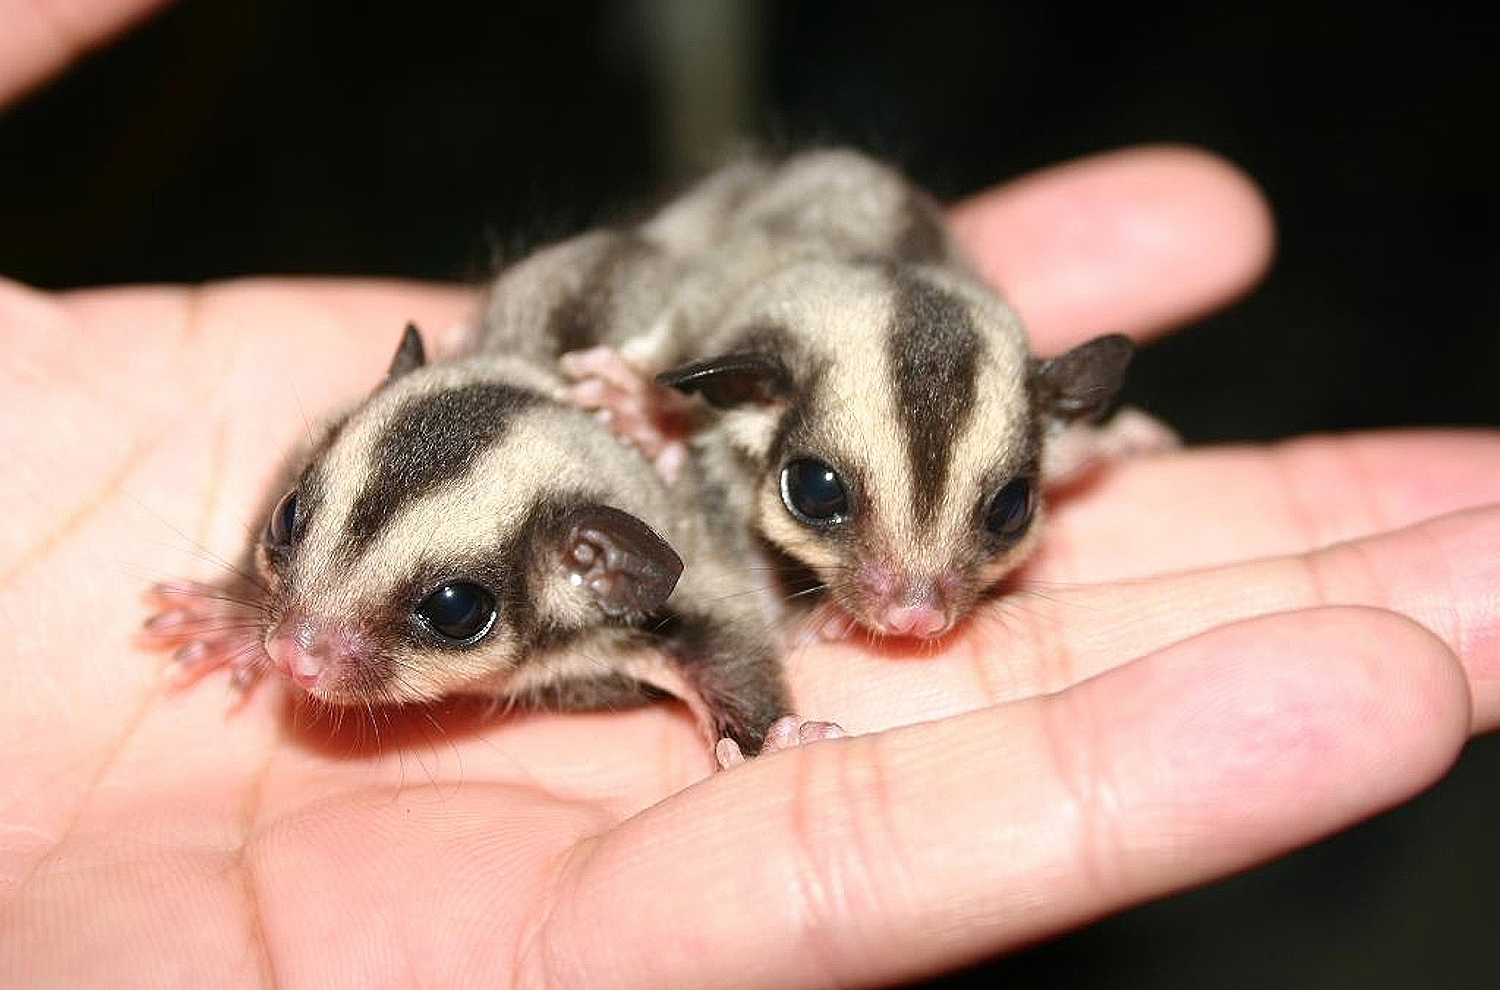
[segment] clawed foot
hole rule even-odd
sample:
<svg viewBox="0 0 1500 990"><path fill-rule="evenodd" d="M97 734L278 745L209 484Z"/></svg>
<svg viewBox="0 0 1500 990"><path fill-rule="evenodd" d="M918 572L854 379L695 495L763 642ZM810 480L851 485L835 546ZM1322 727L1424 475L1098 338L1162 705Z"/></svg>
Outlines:
<svg viewBox="0 0 1500 990"><path fill-rule="evenodd" d="M195 582L170 582L153 585L144 596L154 612L145 621L137 640L144 648L172 653L164 675L174 688L191 684L212 670L227 666L231 672L230 684L239 698L247 694L267 669L267 661L261 641L261 626L257 609L222 588Z"/></svg>
<svg viewBox="0 0 1500 990"><path fill-rule="evenodd" d="M839 725L829 722L806 720L794 715L788 715L777 719L768 730L762 747L758 755L764 756L819 740L843 738L846 734ZM738 745L733 739L723 738L716 743L715 752L720 769L726 770L745 762L746 758Z"/></svg>
<svg viewBox="0 0 1500 990"><path fill-rule="evenodd" d="M686 458L688 437L692 426L692 406L689 399L674 390L659 385L633 367L613 348L601 346L562 355L560 362L563 371L574 383L562 390L562 400L580 408L596 411L617 435L640 451L669 483L674 483Z"/></svg>

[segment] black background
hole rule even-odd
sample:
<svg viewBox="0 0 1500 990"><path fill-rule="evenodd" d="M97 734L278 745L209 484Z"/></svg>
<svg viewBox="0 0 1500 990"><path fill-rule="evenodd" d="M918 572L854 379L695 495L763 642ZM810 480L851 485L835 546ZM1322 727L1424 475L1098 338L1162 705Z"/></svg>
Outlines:
<svg viewBox="0 0 1500 990"><path fill-rule="evenodd" d="M748 4L758 28L750 131L778 143L849 141L892 158L935 191L951 197L1077 154L1151 140L1201 144L1237 162L1265 188L1277 215L1279 250L1270 278L1248 298L1140 356L1126 398L1159 412L1193 441L1260 439L1318 430L1425 424L1500 424L1496 217L1496 35L1481 18L1430 4L1395 12L1334 13L1311 4L1259 3L1251 12L1154 2L1054 10L1045 4L792 2ZM530 5L262 0L189 0L9 110L0 124L0 273L46 287L294 272L477 278L526 245L612 218L661 190L671 171L663 155L662 96L647 0ZM1119 916L979 970L1012 986L1263 987L1491 987L1500 785L1500 746L1481 739L1433 792L1362 827L1245 876Z"/></svg>

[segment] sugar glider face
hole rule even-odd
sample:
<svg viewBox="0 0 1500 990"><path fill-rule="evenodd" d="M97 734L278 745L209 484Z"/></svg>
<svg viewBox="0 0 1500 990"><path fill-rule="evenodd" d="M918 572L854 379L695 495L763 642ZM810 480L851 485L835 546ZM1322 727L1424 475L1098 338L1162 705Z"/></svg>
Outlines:
<svg viewBox="0 0 1500 990"><path fill-rule="evenodd" d="M936 637L950 630L984 592L1017 564L1030 545L1037 515L1042 435L1053 424L1100 413L1114 395L1132 350L1124 337L1102 337L1049 362L1031 360L1018 319L997 297L951 266L815 261L789 267L758 287L735 308L721 334L722 354L667 372L658 379L726 411L713 430L755 474L754 525L765 538L813 570L840 605L867 629L885 635Z"/></svg>
<svg viewBox="0 0 1500 990"><path fill-rule="evenodd" d="M420 701L460 692L507 693L542 675L527 666L547 649L610 626L627 627L660 606L675 588L683 564L647 522L609 500L632 490L637 464L580 413L547 400L545 381L529 382L524 365L498 377L493 362L425 366L417 332L409 327L385 382L366 403L334 427L297 481L272 510L256 557L270 591L265 650L280 672L322 700L338 703Z"/></svg>

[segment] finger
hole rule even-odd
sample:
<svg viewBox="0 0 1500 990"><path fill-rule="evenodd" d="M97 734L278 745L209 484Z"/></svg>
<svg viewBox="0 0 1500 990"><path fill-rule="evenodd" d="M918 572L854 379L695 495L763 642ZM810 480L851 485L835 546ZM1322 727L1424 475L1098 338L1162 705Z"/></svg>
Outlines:
<svg viewBox="0 0 1500 990"><path fill-rule="evenodd" d="M1273 243L1273 221L1264 197L1241 171L1202 150L1161 146L1136 148L1097 155L1041 171L970 198L951 211L952 227L983 273L1019 309L1037 353L1055 353L1094 335L1118 331L1144 338L1228 302L1259 279L1268 265Z"/></svg>
<svg viewBox="0 0 1500 990"><path fill-rule="evenodd" d="M151 285L75 290L50 296L0 279L5 293L55 299L80 329L100 332L123 326L142 332L172 327L194 336L251 332L262 338L286 334L301 339L327 336L337 343L379 355L389 350L405 322L415 322L426 336L469 317L476 301L474 291L457 286L397 279L280 278L243 278L193 287Z"/></svg>
<svg viewBox="0 0 1500 990"><path fill-rule="evenodd" d="M1500 597L1500 507L1467 510L1404 529L1301 554L1087 589L1070 589L1030 603L1025 613L1010 616L1009 628L1021 642L1047 643L1043 661L1018 677L1012 663L996 658L990 672L1002 696L1012 690L1045 691L1084 680L1118 664L1124 658L1148 652L1220 624L1264 614L1318 606L1351 605L1390 609L1419 623L1441 638L1465 665L1474 699L1476 731L1500 727ZM1039 671L1043 681L1026 685L1029 674Z"/></svg>
<svg viewBox="0 0 1500 990"><path fill-rule="evenodd" d="M937 648L898 650L857 643L820 644L790 650L785 661L796 690L798 709L834 719L850 731L861 732L971 711L985 705L1056 692L1110 670L1131 659L1225 623L1283 611L1331 605L1372 606L1405 614L1439 636L1466 666L1474 698L1476 732L1500 727L1500 598L1500 506L1470 510L1305 553L1098 585L1023 586L976 611L959 635Z"/></svg>
<svg viewBox="0 0 1500 990"><path fill-rule="evenodd" d="M1466 737L1468 704L1463 677L1445 647L1422 629L1385 612L1324 610L1272 617L1218 629L1057 695L874 736L813 745L721 775L639 815L570 863L557 888L557 901L525 959L527 984L641 986L867 986L917 977L1015 947L1134 903L1221 876L1318 838L1409 797L1447 769Z"/></svg>
<svg viewBox="0 0 1500 990"><path fill-rule="evenodd" d="M1500 502L1500 432L1416 430L1304 438L1267 446L1204 448L1112 465L1079 490L1061 492L1052 502L1040 548L1027 567L1024 579L1045 584L1105 581L1302 552L1395 529L1452 512Z"/></svg>
<svg viewBox="0 0 1500 990"><path fill-rule="evenodd" d="M95 46L124 30L164 4L166 0L0 0L0 21L5 27L0 33L0 106L9 103Z"/></svg>

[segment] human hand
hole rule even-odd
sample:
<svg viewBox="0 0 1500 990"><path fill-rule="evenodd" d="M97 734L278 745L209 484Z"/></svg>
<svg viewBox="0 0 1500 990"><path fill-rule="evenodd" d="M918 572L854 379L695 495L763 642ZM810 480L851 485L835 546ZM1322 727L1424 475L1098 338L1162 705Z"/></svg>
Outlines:
<svg viewBox="0 0 1500 990"><path fill-rule="evenodd" d="M0 288L7 357L0 375L7 525L0 532L0 778L4 778L0 984L124 985L181 972L186 982L307 984L552 982L565 986L866 985L960 964L1166 891L1221 875L1362 818L1439 775L1463 738L1472 709L1453 652L1467 665L1478 726L1495 717L1494 514L1495 438L1442 433L1308 441L1280 447L1196 451L1120 467L1060 506L1020 593L982 616L940 656L897 657L820 644L792 658L800 709L874 734L779 756L704 781L709 759L687 718L667 706L624 714L486 719L461 705L381 723L305 724L280 690L263 690L227 719L221 680L169 695L156 678L162 661L127 645L143 614L131 594L156 578L217 573L196 547L230 558L261 520L248 518L281 451L321 413L369 389L403 320L438 328L468 314L466 294L405 284L281 282L46 295ZM1108 329L1141 333L1218 302L1259 271L1267 236L1258 201L1232 176L1202 158L1153 152L1104 159L1039 178L957 211L956 226L1023 312L1046 353ZM1390 612L1322 605L1375 605L1420 620L1437 638ZM1341 472L1369 475L1359 491L1345 491Z"/></svg>
<svg viewBox="0 0 1500 990"><path fill-rule="evenodd" d="M1409 795L1445 770L1474 717L1482 729L1497 719L1493 554L1498 445L1489 435L1422 434L1310 440L1269 448L1198 450L1119 466L1059 506L1019 593L996 602L938 655L896 657L845 644L810 644L791 658L799 709L868 735L785 753L715 777L689 718L667 705L628 713L485 718L461 705L373 722L311 723L280 689L262 690L228 718L222 679L174 695L161 689L161 659L129 646L143 613L132 593L161 576L214 576L195 548L229 559L260 521L248 518L280 454L313 419L369 388L402 321L440 328L468 314L467 293L395 283L254 281L202 287L95 290L50 297L8 284L0 298L6 337L7 526L0 544L0 603L7 623L3 712L6 967L19 984L111 982L161 970L241 974L244 983L537 982L587 986L875 984L962 964L1155 895L1222 875L1355 821ZM954 223L1034 325L1040 351L1054 351L1098 330L1154 327L1239 289L1263 263L1267 232L1258 199L1224 166L1188 152L1129 151L1058 169L960 207ZM1020 245L1051 245L1045 268L1004 267Z"/></svg>

